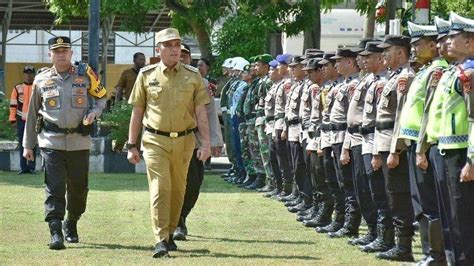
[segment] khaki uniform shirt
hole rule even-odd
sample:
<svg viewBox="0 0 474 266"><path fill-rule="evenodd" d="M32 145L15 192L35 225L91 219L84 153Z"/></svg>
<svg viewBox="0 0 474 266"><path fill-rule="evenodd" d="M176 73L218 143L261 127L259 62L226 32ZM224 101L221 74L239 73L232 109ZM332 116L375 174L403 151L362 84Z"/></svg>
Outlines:
<svg viewBox="0 0 474 266"><path fill-rule="evenodd" d="M348 129L346 133L346 138L351 138L344 141L350 141L351 147L363 144L362 143L362 136L360 132L352 132L352 135L349 131L349 128L354 127L361 127L362 123L365 96L367 92L367 88L371 83L373 79L373 74L368 74L363 77L359 83L355 88L353 95L350 100L347 115L347 121Z"/></svg>
<svg viewBox="0 0 474 266"><path fill-rule="evenodd" d="M308 132L312 132L314 136L312 138L308 136L308 144L306 149L311 151L315 151L319 148L320 138L320 127L322 115L321 114L322 109L321 100L321 89L318 84L314 83L309 87L311 95L311 108L309 124Z"/></svg>
<svg viewBox="0 0 474 266"><path fill-rule="evenodd" d="M281 87L284 81L280 80L273 83L266 95L264 100L265 100L264 112L265 116L265 121L266 127L265 126L265 131L266 135L273 134L274 130L275 118L275 106L276 92L280 85Z"/></svg>
<svg viewBox="0 0 474 266"><path fill-rule="evenodd" d="M274 131L273 133L276 137L276 132L277 130L281 130L285 131L286 130L285 119L285 109L287 100L287 96L291 89L291 83L290 79L282 79L284 80L280 81L281 85L276 89L275 96L275 116Z"/></svg>
<svg viewBox="0 0 474 266"><path fill-rule="evenodd" d="M136 82L133 88L129 101L133 106L144 107L145 111L143 121L143 125L147 127L166 132L179 132L195 128L197 125L195 119L195 107L208 104L210 100L201 76L196 68L178 62L176 66L172 68L168 68L161 62L141 69Z"/></svg>
<svg viewBox="0 0 474 266"><path fill-rule="evenodd" d="M381 152L387 152L394 153L406 149L408 143L403 140L398 140L394 132L398 132L399 124L398 120L402 109L406 99L407 90L415 75L414 71L410 67L409 65L405 65L391 73L385 86L376 88L375 97L377 102L376 123L394 122L394 128L390 129L380 130L376 128L375 133L374 140L373 154L378 154ZM407 81L402 83L401 80Z"/></svg>
<svg viewBox="0 0 474 266"><path fill-rule="evenodd" d="M339 85L335 94L335 98L334 103L330 112L330 121L332 125L347 124L347 111L349 104L350 99L354 91L356 86L359 82L358 77L358 73L357 73L347 78ZM346 134L346 130L332 130L331 139L332 144L344 143L343 146L345 149L349 149L351 145L350 138L345 138Z"/></svg>
<svg viewBox="0 0 474 266"><path fill-rule="evenodd" d="M100 99L94 97L88 92L91 85L91 80L87 74L79 75L77 67L71 66L69 72L62 75L56 71L55 66L38 74L33 83L33 88L23 142L23 147L33 149L37 142L41 148L48 148L58 150L72 151L81 150L88 150L91 146L91 140L90 136L83 136L77 133L69 134L58 133L42 130L38 135L35 130L35 126L38 115L41 115L45 121L56 124L59 128L66 129L70 129L77 128L82 122L87 113L95 113L97 119L100 116L106 103L106 98L105 96ZM94 98L92 107L89 103L88 97Z"/></svg>
<svg viewBox="0 0 474 266"><path fill-rule="evenodd" d="M301 131L302 141L308 139L308 130L310 126L310 121L312 105L312 99L311 95L312 91L311 86L313 83L308 79L306 80L305 81L305 85L303 89L301 97L301 101L299 113L299 117L301 121Z"/></svg>
<svg viewBox="0 0 474 266"><path fill-rule="evenodd" d="M302 81L297 81L293 82L291 89L289 93L287 102L285 115L288 122L288 141L292 141L297 142L301 141L300 131L301 125L299 114L300 105L301 101L301 96L306 84L304 80L300 80Z"/></svg>
<svg viewBox="0 0 474 266"><path fill-rule="evenodd" d="M332 147L332 141L331 139L332 133L330 129L331 125L330 116L332 107L334 103L337 90L340 85L342 81L342 78L339 78L335 81L331 82L327 82L323 88L321 94L321 101L323 106L322 109L322 116L320 144L321 150L328 147Z"/></svg>
<svg viewBox="0 0 474 266"><path fill-rule="evenodd" d="M118 90L119 89L122 89L123 93L123 95L122 93L124 99L128 100L133 87L137 78L139 71L134 67L131 68L124 71L123 71L116 86Z"/></svg>

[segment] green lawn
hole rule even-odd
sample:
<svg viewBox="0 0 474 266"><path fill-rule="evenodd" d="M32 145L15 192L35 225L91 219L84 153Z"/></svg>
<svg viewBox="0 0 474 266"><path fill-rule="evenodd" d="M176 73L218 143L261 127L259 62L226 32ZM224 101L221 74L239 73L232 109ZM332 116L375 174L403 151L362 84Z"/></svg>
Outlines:
<svg viewBox="0 0 474 266"><path fill-rule="evenodd" d="M14 173L0 173L0 264L150 264L160 262L178 264L198 264L306 264L329 265L341 264L360 265L379 265L387 263L375 259L373 255L363 254L354 247L347 245L345 239L330 240L324 235L318 234L296 222L295 215L290 213L278 202L264 198L260 194L244 191L226 183L219 177L215 175L206 176L201 195L196 207L188 218L189 237L187 242L177 242L179 251L171 253L171 257L157 260L150 257L154 241L151 230L146 177L142 174L95 174L90 177L90 190L87 210L79 224L81 244L68 244L65 251L50 251L47 247L49 236L47 224L43 222L43 206L44 196L42 176L18 176ZM419 241L417 241L416 258L420 257Z"/></svg>

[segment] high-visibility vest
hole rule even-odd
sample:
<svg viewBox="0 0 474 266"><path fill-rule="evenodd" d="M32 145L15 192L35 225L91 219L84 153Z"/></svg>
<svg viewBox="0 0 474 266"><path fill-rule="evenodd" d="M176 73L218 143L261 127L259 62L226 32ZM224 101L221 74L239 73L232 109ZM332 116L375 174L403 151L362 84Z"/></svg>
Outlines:
<svg viewBox="0 0 474 266"><path fill-rule="evenodd" d="M427 143L434 143L439 140L440 130L440 125L442 110L442 98L444 91L444 87L447 80L451 78L450 74L445 71L447 71L445 67L443 67L445 72L442 75L438 82L434 92L428 114L428 119L426 129ZM435 71L444 71L439 69ZM446 63L446 67L448 67L447 62Z"/></svg>
<svg viewBox="0 0 474 266"><path fill-rule="evenodd" d="M460 149L468 147L468 142L469 126L466 106L464 98L464 94L457 81L457 73L456 68L452 67L444 74L447 78L443 80L443 84L439 84L444 87L441 99L442 103L441 112L441 118L439 126L440 130L438 147L440 150L453 149Z"/></svg>
<svg viewBox="0 0 474 266"><path fill-rule="evenodd" d="M447 67L447 62L444 60L435 60L430 65L423 68L416 75L410 87L407 95L407 99L403 107L400 119L400 129L398 138L407 139L417 141L419 135L425 102L427 88L427 84L433 72L440 67Z"/></svg>

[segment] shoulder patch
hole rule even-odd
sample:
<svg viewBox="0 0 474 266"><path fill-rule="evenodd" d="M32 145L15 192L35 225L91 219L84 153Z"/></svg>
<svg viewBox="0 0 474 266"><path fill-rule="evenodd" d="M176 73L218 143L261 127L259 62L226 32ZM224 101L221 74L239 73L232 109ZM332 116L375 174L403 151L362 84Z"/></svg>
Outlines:
<svg viewBox="0 0 474 266"><path fill-rule="evenodd" d="M192 66L185 64L183 64L183 67L188 70L192 72L198 73L199 71L198 69Z"/></svg>
<svg viewBox="0 0 474 266"><path fill-rule="evenodd" d="M153 69L157 67L157 64L153 64L146 66L140 69L140 72L145 72Z"/></svg>
<svg viewBox="0 0 474 266"><path fill-rule="evenodd" d="M397 88L400 93L404 94L406 93L408 89L407 86L408 78L409 78L408 74L402 74L398 77L398 81Z"/></svg>

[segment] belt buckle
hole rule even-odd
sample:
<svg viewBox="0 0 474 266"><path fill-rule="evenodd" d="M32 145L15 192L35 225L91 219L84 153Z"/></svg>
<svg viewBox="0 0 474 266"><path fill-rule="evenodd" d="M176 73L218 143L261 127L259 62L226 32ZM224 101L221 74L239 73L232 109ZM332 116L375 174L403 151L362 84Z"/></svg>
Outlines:
<svg viewBox="0 0 474 266"><path fill-rule="evenodd" d="M72 134L73 133L73 129L69 128L67 128L65 132L65 134Z"/></svg>
<svg viewBox="0 0 474 266"><path fill-rule="evenodd" d="M178 136L178 132L170 132L169 136L171 137L169 138L177 138Z"/></svg>

